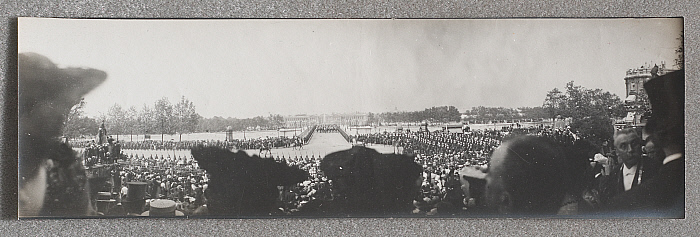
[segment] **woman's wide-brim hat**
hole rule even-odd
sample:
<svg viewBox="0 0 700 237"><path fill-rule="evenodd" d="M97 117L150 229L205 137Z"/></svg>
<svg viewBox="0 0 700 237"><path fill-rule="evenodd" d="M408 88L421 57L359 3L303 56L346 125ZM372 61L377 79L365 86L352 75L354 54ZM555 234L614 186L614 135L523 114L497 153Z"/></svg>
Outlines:
<svg viewBox="0 0 700 237"><path fill-rule="evenodd" d="M19 170L21 179L31 175L40 162L51 157L55 159L66 158L72 156L55 156L55 148L51 146L62 133L64 122L71 108L78 103L88 93L106 80L107 75L104 71L84 68L60 68L46 57L35 53L19 53L18 58L18 146Z"/></svg>
<svg viewBox="0 0 700 237"><path fill-rule="evenodd" d="M76 104L88 93L106 80L107 74L101 70L86 68L60 68L46 57L35 53L20 53L18 57L18 98L19 126L20 134L41 132L43 137L56 137L60 135L64 119L70 109ZM40 119L41 121L35 123L30 119Z"/></svg>

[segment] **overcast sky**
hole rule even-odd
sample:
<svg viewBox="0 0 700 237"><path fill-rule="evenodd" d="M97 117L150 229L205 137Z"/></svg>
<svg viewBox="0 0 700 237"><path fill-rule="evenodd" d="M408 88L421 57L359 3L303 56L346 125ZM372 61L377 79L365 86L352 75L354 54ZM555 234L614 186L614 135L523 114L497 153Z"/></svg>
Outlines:
<svg viewBox="0 0 700 237"><path fill-rule="evenodd" d="M272 114L284 115L359 112L415 111L434 106L452 105L463 111L475 106L531 107L541 106L547 91L556 87L562 89L569 80L588 88L600 88L623 97L625 92L624 77L628 69L665 62L668 67L673 67L682 27L682 19L540 19L482 20L92 20L20 18L19 23L19 52L33 52L45 55L60 66L96 68L108 72L107 81L85 97L87 104L84 110L88 116L97 116L116 103L125 108L134 106L138 109L163 97L175 104L182 95L193 101L199 114L205 117L218 116L244 118Z"/></svg>

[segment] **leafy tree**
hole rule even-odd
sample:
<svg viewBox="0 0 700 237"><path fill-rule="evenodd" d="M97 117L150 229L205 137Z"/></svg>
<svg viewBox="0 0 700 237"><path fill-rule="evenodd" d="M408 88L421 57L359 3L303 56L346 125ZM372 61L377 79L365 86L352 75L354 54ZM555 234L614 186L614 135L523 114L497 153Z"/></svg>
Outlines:
<svg viewBox="0 0 700 237"><path fill-rule="evenodd" d="M148 134L153 132L156 131L155 126L156 123L155 120L154 112L153 111L148 105L144 104L136 119L136 124L137 124L136 128L139 133Z"/></svg>
<svg viewBox="0 0 700 237"><path fill-rule="evenodd" d="M554 118L565 110L566 104L565 105L566 96L558 88L554 88L553 90L548 92L544 101L543 106L546 110L550 118Z"/></svg>
<svg viewBox="0 0 700 237"><path fill-rule="evenodd" d="M81 118L83 118L83 109L86 102L82 98L79 103L73 106L69 112L64 123L64 130L63 135L66 137L71 138L83 135L80 131L85 124L82 123Z"/></svg>
<svg viewBox="0 0 700 237"><path fill-rule="evenodd" d="M277 129L283 127L284 123L284 117L278 114L274 115L269 115L269 118L268 118L271 130L272 129Z"/></svg>
<svg viewBox="0 0 700 237"><path fill-rule="evenodd" d="M163 142L164 134L175 134L175 125L173 121L173 106L167 98L168 97L164 97L156 101L153 109L154 121L157 125L155 127L160 131L161 135L161 139Z"/></svg>
<svg viewBox="0 0 700 237"><path fill-rule="evenodd" d="M135 107L131 106L126 112L126 119L124 123L125 127L125 131L127 131L128 132L130 136L130 140L133 141L133 135L134 133L139 131L138 128L139 123L138 122L138 118L139 114Z"/></svg>
<svg viewBox="0 0 700 237"><path fill-rule="evenodd" d="M618 96L600 89L589 89L576 85L572 81L566 84L566 91L563 93L556 88L548 93L543 106L547 111L550 116L560 115L574 118L570 128L588 140L600 145L611 138L613 134L613 118L624 116L625 110L622 102Z"/></svg>
<svg viewBox="0 0 700 237"><path fill-rule="evenodd" d="M600 89L589 89L576 85L572 81L566 84L566 92L561 92L559 89L555 88L547 93L543 106L547 111L551 118L561 115L564 117L571 117L575 119L581 119L587 117L593 117L597 116L606 117L619 117L624 116L624 108L622 102L618 96Z"/></svg>
<svg viewBox="0 0 700 237"><path fill-rule="evenodd" d="M110 134L115 134L118 141L119 139L119 135L125 133L127 116L125 110L123 110L121 106L117 104L115 104L108 109L105 125Z"/></svg>
<svg viewBox="0 0 700 237"><path fill-rule="evenodd" d="M420 122L426 120L433 122L456 122L460 121L460 114L457 108L453 106L442 106L436 107L428 108L422 111L404 112L391 112L383 113L379 115L379 120L382 120L390 122Z"/></svg>
<svg viewBox="0 0 700 237"><path fill-rule="evenodd" d="M68 138L74 138L82 136L94 136L99 126L98 122L94 119L83 115L84 112L83 109L86 103L84 100L82 100L72 108L69 112L67 118L65 122L64 131L64 136Z"/></svg>
<svg viewBox="0 0 700 237"><path fill-rule="evenodd" d="M179 134L181 142L181 137L183 133L191 133L196 130L198 121L200 117L196 112L194 104L183 96L182 96L180 101L173 108L174 117L173 119L175 129Z"/></svg>
<svg viewBox="0 0 700 237"><path fill-rule="evenodd" d="M471 117L467 120L469 121L477 123L485 123L489 121L498 120L510 120L523 119L528 112L532 111L532 108L524 108L516 109L500 107L491 107L480 106L474 107L465 113ZM541 117L532 117L535 118L543 118ZM549 117L545 115L544 117Z"/></svg>
<svg viewBox="0 0 700 237"><path fill-rule="evenodd" d="M369 114L368 112L367 122L365 122L369 125L378 124L379 122L379 117L375 114L370 112Z"/></svg>
<svg viewBox="0 0 700 237"><path fill-rule="evenodd" d="M603 146L604 141L611 141L614 132L613 121L610 117L598 116L591 116L576 120L570 125L572 130L577 134L581 135L583 139L585 139L591 142L600 147Z"/></svg>

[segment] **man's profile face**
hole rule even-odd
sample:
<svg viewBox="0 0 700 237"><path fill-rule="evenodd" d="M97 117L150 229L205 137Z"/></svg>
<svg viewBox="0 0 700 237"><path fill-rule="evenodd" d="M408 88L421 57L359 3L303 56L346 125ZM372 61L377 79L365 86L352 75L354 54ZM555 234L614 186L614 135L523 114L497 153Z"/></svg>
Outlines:
<svg viewBox="0 0 700 237"><path fill-rule="evenodd" d="M627 168L634 166L638 163L642 156L642 148L641 139L635 134L621 134L615 137L614 143L618 156L622 162Z"/></svg>

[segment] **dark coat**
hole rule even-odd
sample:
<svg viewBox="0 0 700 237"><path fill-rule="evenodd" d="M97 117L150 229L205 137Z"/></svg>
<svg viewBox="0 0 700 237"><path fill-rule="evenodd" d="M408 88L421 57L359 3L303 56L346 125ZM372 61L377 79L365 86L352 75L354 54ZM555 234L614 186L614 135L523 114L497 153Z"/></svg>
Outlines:
<svg viewBox="0 0 700 237"><path fill-rule="evenodd" d="M672 218L684 218L685 204L684 196L685 190L685 157L672 161L662 166L655 177L630 190L612 198L608 204L606 209L614 211L624 211L631 214L640 214L646 216L654 216Z"/></svg>
<svg viewBox="0 0 700 237"><path fill-rule="evenodd" d="M611 198L625 192L623 175L623 164L621 164L614 169L612 173L601 181L601 202L607 202ZM632 188L651 180L656 176L659 170L660 163L652 158L642 157L638 165L638 168L635 174L633 183L632 184Z"/></svg>
<svg viewBox="0 0 700 237"><path fill-rule="evenodd" d="M372 149L356 146L351 149L332 153L328 155L322 160L320 167L326 176L332 180L334 201L337 214L380 215L410 213L413 198L418 194L419 185L417 181L422 170L420 166L414 162L412 157L404 155L390 154L381 154Z"/></svg>
<svg viewBox="0 0 700 237"><path fill-rule="evenodd" d="M199 146L192 148L192 154L199 164L210 176L209 184L206 194L208 209L210 214L228 216L232 215L243 216L268 215L273 210L279 194L277 186L285 186L295 184L306 180L308 176L307 172L297 168L278 163L271 159L264 159L257 156L250 156L241 151L235 153L223 148Z"/></svg>

